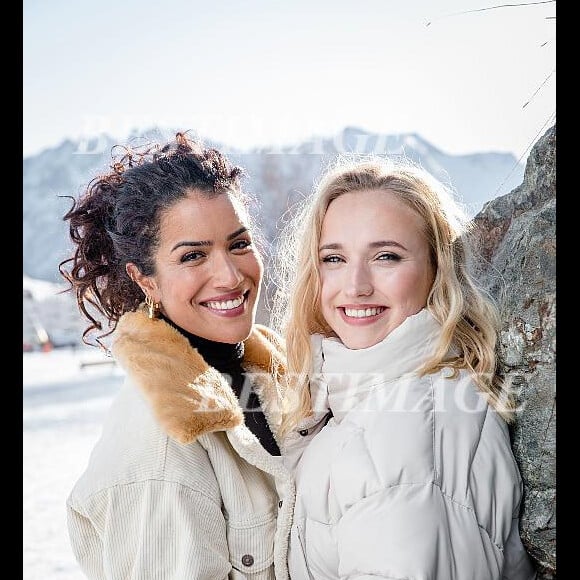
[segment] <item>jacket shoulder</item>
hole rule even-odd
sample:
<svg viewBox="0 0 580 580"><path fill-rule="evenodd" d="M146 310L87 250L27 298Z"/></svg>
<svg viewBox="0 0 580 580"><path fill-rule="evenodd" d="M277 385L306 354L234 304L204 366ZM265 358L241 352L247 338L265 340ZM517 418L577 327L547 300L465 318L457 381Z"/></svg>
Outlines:
<svg viewBox="0 0 580 580"><path fill-rule="evenodd" d="M128 377L123 387L113 402L103 425L101 436L93 448L86 470L75 483L70 497L82 502L94 496L118 490L120 494L129 493L131 488L146 488L149 483L158 482L158 488L180 486L214 499L219 497L219 489L211 463L205 450L197 441L185 444L177 442L167 435L156 421L152 411Z"/></svg>

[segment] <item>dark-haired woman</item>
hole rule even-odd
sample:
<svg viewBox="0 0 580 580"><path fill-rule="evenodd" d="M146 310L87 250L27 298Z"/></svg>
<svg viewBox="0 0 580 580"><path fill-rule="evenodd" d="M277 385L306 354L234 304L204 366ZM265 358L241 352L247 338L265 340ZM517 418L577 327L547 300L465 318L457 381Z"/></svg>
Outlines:
<svg viewBox="0 0 580 580"><path fill-rule="evenodd" d="M127 149L106 174L94 178L66 215L74 248L73 256L61 263L60 270L76 296L79 308L89 322L83 340L96 333L99 344L110 337L110 351L126 374L125 382L111 407L100 438L67 501L70 540L81 569L89 579L217 580L246 578L259 579L287 578L286 555L294 486L281 461L276 432L280 424L280 387L284 372L283 344L271 330L254 322L264 268L253 237L246 196L240 185L241 169L233 166L218 150L206 148L179 132L173 142L137 150Z"/></svg>

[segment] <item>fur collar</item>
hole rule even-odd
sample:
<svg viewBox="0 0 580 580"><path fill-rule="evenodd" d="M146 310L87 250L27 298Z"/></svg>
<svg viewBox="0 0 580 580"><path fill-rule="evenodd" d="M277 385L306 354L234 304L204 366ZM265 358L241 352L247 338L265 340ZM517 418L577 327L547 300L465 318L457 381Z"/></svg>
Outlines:
<svg viewBox="0 0 580 580"><path fill-rule="evenodd" d="M161 319L150 320L142 307L136 311L124 314L117 325L112 352L128 376L140 389L149 403L159 423L169 436L182 443L189 443L206 433L230 429L243 423L243 411L227 380L214 368L208 365L196 349L191 348L188 340L175 329ZM244 369L249 373L267 419L276 439L281 417L282 380L285 374L284 351L282 340L273 331L262 325L254 325L251 334L244 343Z"/></svg>

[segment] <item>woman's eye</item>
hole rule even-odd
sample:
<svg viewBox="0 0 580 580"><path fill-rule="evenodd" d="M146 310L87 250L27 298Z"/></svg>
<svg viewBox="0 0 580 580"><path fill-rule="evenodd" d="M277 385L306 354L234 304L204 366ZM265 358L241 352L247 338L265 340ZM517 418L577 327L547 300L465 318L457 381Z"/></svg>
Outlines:
<svg viewBox="0 0 580 580"><path fill-rule="evenodd" d="M378 261L379 260L386 261L398 261L402 258L396 254L390 253L382 253L377 256Z"/></svg>
<svg viewBox="0 0 580 580"><path fill-rule="evenodd" d="M241 239L243 240L238 240L234 242L231 246L232 251L233 250L242 250L247 248L251 246L252 242L251 241L246 239Z"/></svg>
<svg viewBox="0 0 580 580"><path fill-rule="evenodd" d="M326 256L322 257L321 261L324 263L338 263L343 261L343 260L340 256L332 255L328 255L330 256Z"/></svg>
<svg viewBox="0 0 580 580"><path fill-rule="evenodd" d="M194 251L193 252L189 252L185 254L181 257L181 262L188 262L195 261L199 260L204 257L204 252Z"/></svg>

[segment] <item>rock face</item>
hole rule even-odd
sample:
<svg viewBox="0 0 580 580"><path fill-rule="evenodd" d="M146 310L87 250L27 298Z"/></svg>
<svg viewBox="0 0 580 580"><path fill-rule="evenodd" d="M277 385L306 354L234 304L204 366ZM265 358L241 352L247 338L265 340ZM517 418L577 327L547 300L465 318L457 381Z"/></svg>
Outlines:
<svg viewBox="0 0 580 580"><path fill-rule="evenodd" d="M500 339L501 367L505 379L513 386L518 404L517 420L511 429L514 452L522 474L525 492L521 523L521 537L537 567L539 580L552 580L556 578L556 265L556 127L552 126L538 141L529 155L522 184L510 193L488 202L475 218L476 226L475 234L479 238L484 265L480 276L499 303L502 313L503 327Z"/></svg>

